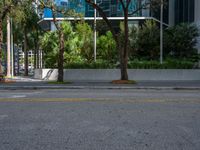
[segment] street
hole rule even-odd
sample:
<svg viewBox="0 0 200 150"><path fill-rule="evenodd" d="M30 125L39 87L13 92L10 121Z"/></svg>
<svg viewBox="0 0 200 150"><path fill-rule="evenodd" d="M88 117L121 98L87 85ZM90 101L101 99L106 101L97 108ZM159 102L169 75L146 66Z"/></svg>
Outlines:
<svg viewBox="0 0 200 150"><path fill-rule="evenodd" d="M138 100L143 99L141 100L147 99L147 100L151 99L166 100L199 100L200 98L200 90L166 90L168 89L162 90L156 90L146 89L148 90L142 89L104 89L93 89L88 89L49 89L27 90L0 90L0 100L1 100L5 98L11 99L9 98L26 98L27 100L34 99L38 99L44 98L52 100L52 98L57 99L57 98L64 99L70 99L68 98L77 99L81 99L92 100L96 99L104 100L108 99L117 100Z"/></svg>
<svg viewBox="0 0 200 150"><path fill-rule="evenodd" d="M200 90L157 90L109 89L63 89L61 90L0 90L0 150L90 150L199 150L200 144Z"/></svg>

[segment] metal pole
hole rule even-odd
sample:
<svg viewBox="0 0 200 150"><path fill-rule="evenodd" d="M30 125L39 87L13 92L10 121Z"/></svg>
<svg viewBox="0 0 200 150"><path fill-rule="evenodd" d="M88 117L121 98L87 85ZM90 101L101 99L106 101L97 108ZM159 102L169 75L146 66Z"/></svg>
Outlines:
<svg viewBox="0 0 200 150"><path fill-rule="evenodd" d="M43 68L43 51L41 49L41 68Z"/></svg>
<svg viewBox="0 0 200 150"><path fill-rule="evenodd" d="M10 69L11 62L10 64L10 58L11 44L11 39L10 35L11 37L10 29L11 25L10 27L10 18L8 15L7 20L7 77L11 77L11 71L10 73L11 69L10 71L11 67Z"/></svg>
<svg viewBox="0 0 200 150"><path fill-rule="evenodd" d="M163 64L163 0L161 0L161 6L160 10L161 8L160 13L160 64Z"/></svg>
<svg viewBox="0 0 200 150"><path fill-rule="evenodd" d="M31 58L30 56L31 62L30 61L31 64L31 72L33 69L33 62L32 64L33 58L33 50L29 51L31 52Z"/></svg>
<svg viewBox="0 0 200 150"><path fill-rule="evenodd" d="M14 52L13 39L13 21L11 17L11 75L13 78L14 74Z"/></svg>
<svg viewBox="0 0 200 150"><path fill-rule="evenodd" d="M19 46L17 44L17 75L19 76L20 65L19 60L20 62L19 51Z"/></svg>
<svg viewBox="0 0 200 150"><path fill-rule="evenodd" d="M96 63L96 50L97 46L96 48L97 35L96 26L96 22L97 12L95 8L94 11L94 60ZM96 2L97 4L96 0L94 1L96 5Z"/></svg>

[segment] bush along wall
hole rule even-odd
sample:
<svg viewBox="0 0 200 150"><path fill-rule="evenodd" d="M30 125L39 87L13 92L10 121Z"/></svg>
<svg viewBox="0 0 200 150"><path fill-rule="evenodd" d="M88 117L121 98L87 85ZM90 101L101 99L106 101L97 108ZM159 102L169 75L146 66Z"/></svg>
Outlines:
<svg viewBox="0 0 200 150"><path fill-rule="evenodd" d="M153 61L139 60L129 61L128 66L129 69L197 69L198 67L194 62L185 60L181 60L169 59L165 61L161 65L159 61ZM119 64L120 63L111 63L108 61L99 60L96 62L90 62L92 63L87 62L77 63L79 62L74 63L70 63L65 65L65 68L68 69L117 69L120 67Z"/></svg>
<svg viewBox="0 0 200 150"><path fill-rule="evenodd" d="M128 68L131 69L189 69L198 68L197 62L199 62L200 58L195 47L197 42L197 38L199 34L198 28L192 24L182 24L172 27L165 29L164 36L164 60L163 64L159 64L159 29L157 25L154 21L146 21L142 26L138 27L133 26L130 30L129 39L129 59ZM84 22L80 22L74 26L70 26L71 30L70 34L64 34L68 37L65 41L64 64L65 69L109 69L120 68L119 57L118 51L116 48L116 44L113 38L111 33L109 31L97 36L97 57L98 61L94 62L93 41L93 35L92 28L88 24ZM57 68L58 58L59 43L58 38L58 34L56 31L52 31L45 34L41 39L41 47L44 53L45 67L50 68ZM121 30L122 34L123 32L122 28ZM121 38L123 39L123 35Z"/></svg>

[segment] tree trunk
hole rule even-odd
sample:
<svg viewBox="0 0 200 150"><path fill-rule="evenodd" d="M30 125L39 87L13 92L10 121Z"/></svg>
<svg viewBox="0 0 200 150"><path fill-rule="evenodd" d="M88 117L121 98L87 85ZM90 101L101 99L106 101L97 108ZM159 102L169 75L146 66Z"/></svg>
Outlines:
<svg viewBox="0 0 200 150"><path fill-rule="evenodd" d="M124 10L124 33L125 31L124 35L124 39L123 48L120 48L121 54L120 52L121 57L120 55L121 61L120 61L121 63L121 80L128 80L127 63L128 65L128 43L129 45L128 39L129 41L128 37L129 33L128 24L128 8Z"/></svg>
<svg viewBox="0 0 200 150"><path fill-rule="evenodd" d="M3 72L2 67L2 54L3 48L2 50L3 42L3 22L0 17L0 74L4 73Z"/></svg>
<svg viewBox="0 0 200 150"><path fill-rule="evenodd" d="M27 76L28 76L28 55L27 42L27 32L25 27L24 32L24 67L25 65L24 71L24 75Z"/></svg>
<svg viewBox="0 0 200 150"><path fill-rule="evenodd" d="M63 82L63 76L64 72L63 74L63 68L64 54L64 33L62 31L58 31L61 32L59 34L59 38L60 44L59 42L60 47L59 45L60 48L59 51L58 66L58 77L57 81L59 82Z"/></svg>

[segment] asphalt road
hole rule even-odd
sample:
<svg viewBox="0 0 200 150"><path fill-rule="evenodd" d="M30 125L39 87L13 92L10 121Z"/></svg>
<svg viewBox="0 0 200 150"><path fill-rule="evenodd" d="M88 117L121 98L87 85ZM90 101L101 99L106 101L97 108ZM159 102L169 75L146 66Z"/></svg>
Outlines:
<svg viewBox="0 0 200 150"><path fill-rule="evenodd" d="M51 99L54 98L68 98L77 99L77 98L81 99L85 99L89 100L94 99L99 99L106 100L104 99L123 100L131 100L150 99L179 100L189 100L193 99L198 100L200 99L200 90L144 90L124 89L63 89L57 90L59 89L53 90L46 90L42 89L44 90L0 90L0 99L7 98L34 98L32 99L41 98Z"/></svg>
<svg viewBox="0 0 200 150"><path fill-rule="evenodd" d="M86 89L84 90L37 90L15 91L0 91L0 150L199 150L200 146L200 91L196 90L116 90L98 90Z"/></svg>

